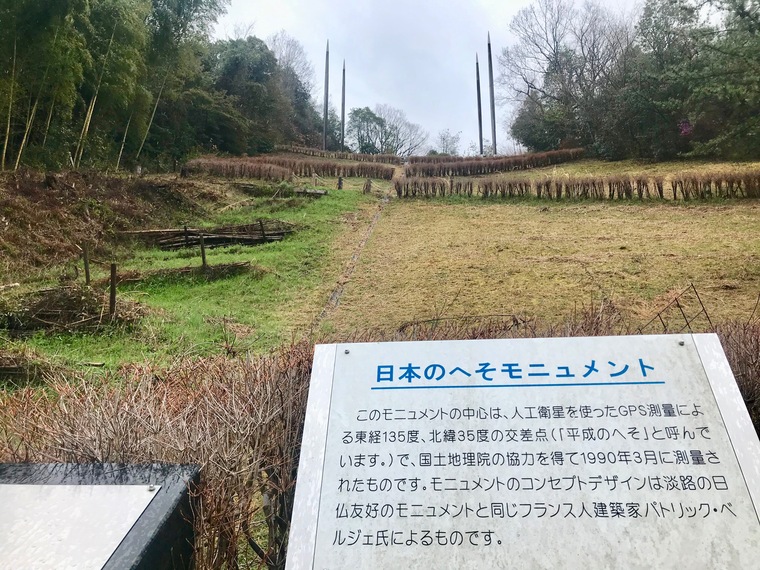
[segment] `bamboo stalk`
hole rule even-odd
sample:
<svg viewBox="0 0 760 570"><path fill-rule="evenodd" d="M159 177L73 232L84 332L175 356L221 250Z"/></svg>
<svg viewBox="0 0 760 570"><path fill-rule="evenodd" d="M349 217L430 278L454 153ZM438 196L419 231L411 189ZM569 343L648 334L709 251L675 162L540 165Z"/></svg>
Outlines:
<svg viewBox="0 0 760 570"><path fill-rule="evenodd" d="M134 110L133 110L128 120L125 130L120 149L115 169L118 173L122 157L130 125L134 114Z"/></svg>
<svg viewBox="0 0 760 570"><path fill-rule="evenodd" d="M13 106L16 68L17 54L17 37L14 35L14 45L12 69L8 113L5 138L2 155L2 159L0 161L0 170L5 170L5 165L7 150L9 144L11 125L12 110Z"/></svg>
<svg viewBox="0 0 760 570"><path fill-rule="evenodd" d="M167 71L160 89L154 106L145 132L136 156L136 160L139 160L142 151L150 130L155 117L156 112L164 89L170 72Z"/></svg>
<svg viewBox="0 0 760 570"><path fill-rule="evenodd" d="M49 111L46 123L44 135L43 139L42 148L45 148L53 115L54 110L58 92L57 86L54 92Z"/></svg>
<svg viewBox="0 0 760 570"><path fill-rule="evenodd" d="M74 159L75 168L79 168L80 163L83 155L86 138L88 134L102 82L113 43L118 22L118 20L114 25L99 77L96 86L95 92L89 106L85 119L75 154L75 161Z"/></svg>
<svg viewBox="0 0 760 570"><path fill-rule="evenodd" d="M28 141L30 133L32 128L44 87L46 83L50 67L50 63L47 63L34 104L29 112L22 141L19 147L16 160L14 166L14 171L18 170L24 150ZM55 50L60 29L60 25L56 30L53 43L53 50Z"/></svg>

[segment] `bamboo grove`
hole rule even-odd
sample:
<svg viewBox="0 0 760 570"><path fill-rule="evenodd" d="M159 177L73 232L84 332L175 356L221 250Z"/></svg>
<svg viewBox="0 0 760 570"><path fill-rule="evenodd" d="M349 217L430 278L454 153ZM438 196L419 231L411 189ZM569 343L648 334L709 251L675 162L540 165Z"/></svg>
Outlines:
<svg viewBox="0 0 760 570"><path fill-rule="evenodd" d="M115 170L140 164L151 169L170 169L190 155L216 151L238 155L268 152L277 144L316 144L321 134L320 118L311 101L308 73L299 75L297 64L278 57L275 42L272 49L258 37L211 41L210 30L230 0L0 0L0 164L3 171L22 168L95 168ZM286 40L294 44L305 58L302 47L293 37Z"/></svg>

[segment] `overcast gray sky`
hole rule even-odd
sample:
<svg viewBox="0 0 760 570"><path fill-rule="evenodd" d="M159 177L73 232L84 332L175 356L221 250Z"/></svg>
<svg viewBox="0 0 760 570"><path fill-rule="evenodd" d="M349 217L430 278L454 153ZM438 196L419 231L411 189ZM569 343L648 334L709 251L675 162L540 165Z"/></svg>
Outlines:
<svg viewBox="0 0 760 570"><path fill-rule="evenodd" d="M430 135L429 143L433 143L438 132L445 129L461 133L460 152L464 152L469 144L477 141L477 117L475 75L475 53L480 57L485 138L490 138L488 96L487 35L490 31L494 61L494 74L498 74L496 59L502 47L512 42L507 26L519 9L529 4L529 0L232 0L227 14L218 23L216 35L221 38L234 36L237 30L252 26L252 34L264 39L283 29L302 43L315 69L317 98L322 100L325 42L330 41L330 100L340 113L341 66L345 58L347 71L347 109L385 104L404 110L410 121L421 124ZM500 153L508 152L505 109L497 109L497 141ZM606 5L621 4L605 0Z"/></svg>

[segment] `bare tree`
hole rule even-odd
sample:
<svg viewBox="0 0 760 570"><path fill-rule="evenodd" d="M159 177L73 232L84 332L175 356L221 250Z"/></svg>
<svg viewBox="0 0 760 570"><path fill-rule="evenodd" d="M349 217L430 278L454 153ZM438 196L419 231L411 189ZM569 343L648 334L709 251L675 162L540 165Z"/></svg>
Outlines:
<svg viewBox="0 0 760 570"><path fill-rule="evenodd" d="M377 104L373 113L382 120L384 125L380 142L381 152L403 156L410 156L418 150L427 142L429 135L420 125L408 121L404 112L388 105Z"/></svg>
<svg viewBox="0 0 760 570"><path fill-rule="evenodd" d="M599 133L604 114L600 112L600 104L611 99L625 87L627 62L635 51L634 17L623 18L594 2L587 2L577 9L572 0L538 0L519 11L509 26L518 41L503 50L499 58L501 99L519 103L519 111L512 123L512 133L520 132L524 143L529 132L532 136L529 146L537 149L555 147L563 141L573 144L591 144Z"/></svg>
<svg viewBox="0 0 760 570"><path fill-rule="evenodd" d="M439 132L436 139L436 150L441 154L443 154L455 156L459 154L459 148L461 136L461 131L453 134L448 128Z"/></svg>
<svg viewBox="0 0 760 570"><path fill-rule="evenodd" d="M497 61L500 69L499 84L505 89L501 96L509 100L521 100L535 90L546 95L545 80L547 70L561 71L568 53L566 47L571 34L570 26L575 16L575 10L570 0L536 0L538 1L520 10L510 23L510 30L517 38L517 44L504 48Z"/></svg>
<svg viewBox="0 0 760 570"><path fill-rule="evenodd" d="M275 56L281 68L291 70L295 76L299 79L306 90L310 93L314 90L315 84L315 70L307 55L303 46L298 40L287 34L284 29L269 37L266 42L268 46Z"/></svg>

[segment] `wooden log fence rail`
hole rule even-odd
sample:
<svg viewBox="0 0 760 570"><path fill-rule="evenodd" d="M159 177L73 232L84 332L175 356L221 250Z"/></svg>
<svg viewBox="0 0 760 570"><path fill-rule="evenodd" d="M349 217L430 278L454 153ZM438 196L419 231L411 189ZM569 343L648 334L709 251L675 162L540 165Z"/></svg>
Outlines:
<svg viewBox="0 0 760 570"><path fill-rule="evenodd" d="M164 250L173 250L200 246L202 240L205 248L210 248L236 244L243 245L257 245L271 242L280 241L296 229L293 225L282 221L260 219L251 224L203 229L185 227L181 228L125 231L120 233L124 236L137 239L149 245L157 246Z"/></svg>

